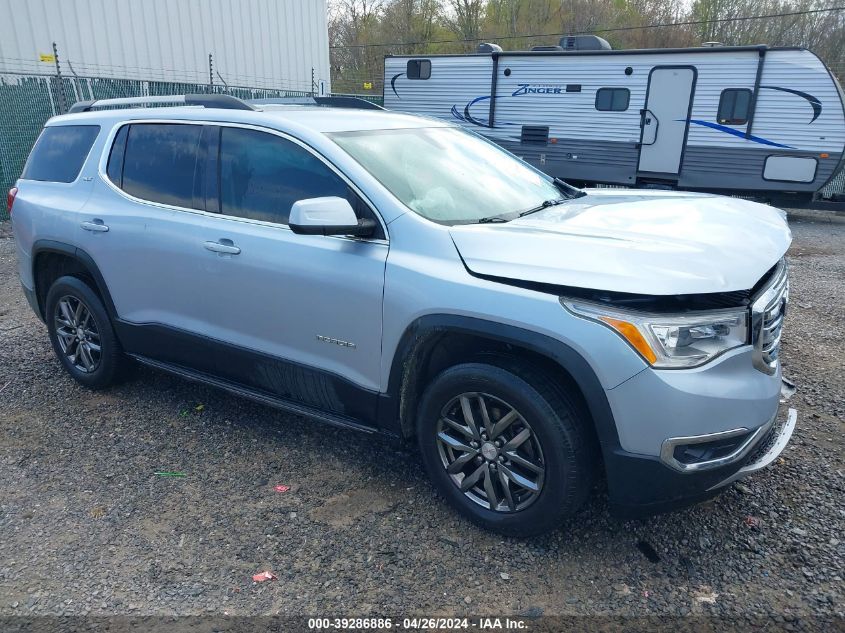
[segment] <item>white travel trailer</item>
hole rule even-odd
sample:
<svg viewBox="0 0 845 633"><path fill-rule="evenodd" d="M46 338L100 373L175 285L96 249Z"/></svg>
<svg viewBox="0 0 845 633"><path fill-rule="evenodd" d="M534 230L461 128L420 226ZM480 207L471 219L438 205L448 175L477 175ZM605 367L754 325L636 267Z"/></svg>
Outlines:
<svg viewBox="0 0 845 633"><path fill-rule="evenodd" d="M463 55L389 56L385 58L385 108L452 120L486 136L551 175L575 183L602 183L640 187L651 186L758 196L772 200L800 202L824 186L842 167L845 145L845 112L842 88L821 60L808 49L758 46L638 50L542 50L503 52L495 46L485 45L490 52Z"/></svg>

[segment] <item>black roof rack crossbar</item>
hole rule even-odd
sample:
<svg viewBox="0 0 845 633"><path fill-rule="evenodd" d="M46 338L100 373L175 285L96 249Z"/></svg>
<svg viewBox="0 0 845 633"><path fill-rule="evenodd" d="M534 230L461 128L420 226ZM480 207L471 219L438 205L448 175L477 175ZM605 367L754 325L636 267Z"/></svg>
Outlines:
<svg viewBox="0 0 845 633"><path fill-rule="evenodd" d="M351 96L331 96L321 97L315 96L314 99L318 105L324 106L346 108L377 110L383 110L384 108L373 102L359 97Z"/></svg>
<svg viewBox="0 0 845 633"><path fill-rule="evenodd" d="M345 96L306 96L278 97L250 100L249 103L259 106L266 105L315 105L329 107L374 110L384 110L382 106L362 98L343 95Z"/></svg>

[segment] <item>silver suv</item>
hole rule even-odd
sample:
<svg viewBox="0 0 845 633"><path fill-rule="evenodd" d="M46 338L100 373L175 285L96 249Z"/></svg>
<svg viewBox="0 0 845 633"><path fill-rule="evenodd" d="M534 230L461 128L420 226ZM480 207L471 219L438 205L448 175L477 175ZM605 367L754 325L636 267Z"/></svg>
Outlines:
<svg viewBox="0 0 845 633"><path fill-rule="evenodd" d="M48 330L56 354L69 375L90 388L105 388L117 379L129 359L334 425L416 441L429 476L441 494L464 515L489 529L518 536L551 530L585 501L599 475L606 478L612 507L626 514L663 510L711 496L732 481L771 463L784 448L794 429L794 416L777 416L781 381L778 351L788 292L784 255L792 238L782 213L766 205L709 195L623 190L580 191L552 179L488 141L445 122L388 112L353 101L323 99L309 105L249 104L229 96L190 96L81 103L47 123L10 198L23 291ZM174 107L105 108L154 100L177 103Z"/></svg>

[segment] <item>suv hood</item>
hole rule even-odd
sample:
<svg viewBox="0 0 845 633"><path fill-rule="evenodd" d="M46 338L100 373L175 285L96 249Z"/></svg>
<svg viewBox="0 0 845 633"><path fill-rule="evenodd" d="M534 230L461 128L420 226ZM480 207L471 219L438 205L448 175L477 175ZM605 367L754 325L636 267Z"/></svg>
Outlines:
<svg viewBox="0 0 845 633"><path fill-rule="evenodd" d="M628 190L587 190L587 195L507 223L451 226L450 234L467 268L475 274L538 283L649 295L668 295L724 292L750 289L787 252L792 236L782 212L770 206L730 197L676 192L632 192Z"/></svg>

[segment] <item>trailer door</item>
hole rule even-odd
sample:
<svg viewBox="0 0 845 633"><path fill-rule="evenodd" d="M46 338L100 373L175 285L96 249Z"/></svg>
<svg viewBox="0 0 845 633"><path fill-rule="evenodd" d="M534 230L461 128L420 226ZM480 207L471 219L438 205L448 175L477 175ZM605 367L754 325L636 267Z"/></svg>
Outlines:
<svg viewBox="0 0 845 633"><path fill-rule="evenodd" d="M656 66L650 72L645 108L642 112L641 125L641 145L639 161L639 171L648 174L675 176L680 172L681 160L689 126L689 118L697 73L693 66Z"/></svg>

